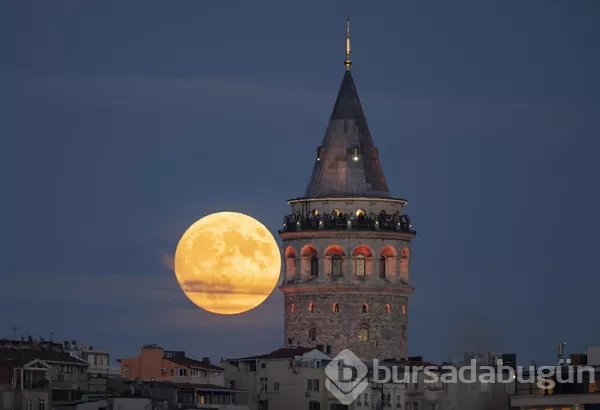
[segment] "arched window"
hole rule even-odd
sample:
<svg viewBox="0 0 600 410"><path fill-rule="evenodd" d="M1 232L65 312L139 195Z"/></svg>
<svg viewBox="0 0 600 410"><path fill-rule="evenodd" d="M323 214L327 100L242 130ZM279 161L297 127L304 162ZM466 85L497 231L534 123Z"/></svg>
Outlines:
<svg viewBox="0 0 600 410"><path fill-rule="evenodd" d="M364 209L357 209L356 213L357 219L358 217L362 217L366 216L366 213Z"/></svg>
<svg viewBox="0 0 600 410"><path fill-rule="evenodd" d="M386 313L389 314L391 310L391 308L389 304L386 304L385 309Z"/></svg>
<svg viewBox="0 0 600 410"><path fill-rule="evenodd" d="M296 255L294 250L292 247L288 246L285 251L285 274L287 280L293 280L296 276Z"/></svg>
<svg viewBox="0 0 600 410"><path fill-rule="evenodd" d="M366 266L366 259L364 255L360 254L355 256L355 272L356 276L365 276Z"/></svg>
<svg viewBox="0 0 600 410"><path fill-rule="evenodd" d="M338 303L334 303L333 306L332 311L335 313L339 313L339 307Z"/></svg>
<svg viewBox="0 0 600 410"><path fill-rule="evenodd" d="M362 313L368 313L368 306L367 304L363 304L362 309Z"/></svg>
<svg viewBox="0 0 600 410"><path fill-rule="evenodd" d="M391 277L395 276L396 268L396 258L397 254L395 249L390 246L386 246L380 251L380 256L379 277L383 278L389 275Z"/></svg>
<svg viewBox="0 0 600 410"><path fill-rule="evenodd" d="M407 308L406 304L402 304L402 314L405 315L407 314Z"/></svg>
<svg viewBox="0 0 600 410"><path fill-rule="evenodd" d="M315 342L317 339L317 331L314 327L309 330L309 341L311 342Z"/></svg>
<svg viewBox="0 0 600 410"><path fill-rule="evenodd" d="M341 214L341 210L340 210L336 208L336 209L333 210L332 213L333 216L336 217Z"/></svg>
<svg viewBox="0 0 600 410"><path fill-rule="evenodd" d="M321 410L320 408L320 404L319 402L311 401L309 404L309 410Z"/></svg>
<svg viewBox="0 0 600 410"><path fill-rule="evenodd" d="M295 304L291 304L290 309L291 313L295 313L296 312L296 308Z"/></svg>
<svg viewBox="0 0 600 410"><path fill-rule="evenodd" d="M333 276L341 276L342 274L342 256L338 255L333 255L331 258L331 272Z"/></svg>
<svg viewBox="0 0 600 410"><path fill-rule="evenodd" d="M359 340L363 342L365 342L369 340L369 332L368 328L364 327L363 326L360 330L359 335Z"/></svg>
<svg viewBox="0 0 600 410"><path fill-rule="evenodd" d="M318 259L316 254L313 254L311 257L310 264L310 268L311 276L316 277L318 276Z"/></svg>
<svg viewBox="0 0 600 410"><path fill-rule="evenodd" d="M310 313L314 313L314 305L313 303L309 303L308 310Z"/></svg>

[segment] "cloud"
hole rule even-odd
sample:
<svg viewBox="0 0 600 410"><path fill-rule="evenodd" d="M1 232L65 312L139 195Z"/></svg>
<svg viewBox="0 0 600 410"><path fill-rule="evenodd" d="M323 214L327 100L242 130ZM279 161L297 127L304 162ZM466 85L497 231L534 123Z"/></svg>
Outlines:
<svg viewBox="0 0 600 410"><path fill-rule="evenodd" d="M221 331L231 327L272 328L283 327L282 297L277 290L260 306L246 313L237 315L216 315L201 309L192 304L182 292L173 274L140 276L114 274L96 275L22 274L5 279L0 291L0 306L4 312L15 309L19 320L24 323L30 323L36 319L56 321L55 311L67 311L72 322L84 325L93 322L93 326L116 326L138 330L217 328ZM45 305L53 308L44 310ZM23 300L31 301L24 305Z"/></svg>

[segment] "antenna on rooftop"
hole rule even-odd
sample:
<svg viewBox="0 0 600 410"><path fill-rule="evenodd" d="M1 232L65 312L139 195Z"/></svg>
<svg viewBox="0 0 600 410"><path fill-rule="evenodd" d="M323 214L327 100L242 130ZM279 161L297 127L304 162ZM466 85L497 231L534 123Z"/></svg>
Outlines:
<svg viewBox="0 0 600 410"><path fill-rule="evenodd" d="M350 38L350 19L349 15L346 19L346 34L345 41L346 45L345 50L346 58L344 62L347 71L349 71L352 64L351 57L350 58L351 51Z"/></svg>
<svg viewBox="0 0 600 410"><path fill-rule="evenodd" d="M17 338L17 330L21 329L15 324L11 329L13 330L13 340L16 340Z"/></svg>
<svg viewBox="0 0 600 410"><path fill-rule="evenodd" d="M557 348L558 364L560 365L564 364L564 355L565 349L567 342L561 342L557 344Z"/></svg>

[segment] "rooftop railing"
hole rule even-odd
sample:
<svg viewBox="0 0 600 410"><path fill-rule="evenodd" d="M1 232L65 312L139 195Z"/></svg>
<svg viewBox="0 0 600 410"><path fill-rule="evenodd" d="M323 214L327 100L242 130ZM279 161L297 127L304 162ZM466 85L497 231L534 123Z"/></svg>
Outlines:
<svg viewBox="0 0 600 410"><path fill-rule="evenodd" d="M374 231L401 232L415 235L416 231L411 227L410 218L406 215L381 215L377 217L369 216L350 217L347 215L328 216L322 217L315 215L302 216L297 214L291 214L284 217L283 228L278 232L322 231L338 231L351 230Z"/></svg>

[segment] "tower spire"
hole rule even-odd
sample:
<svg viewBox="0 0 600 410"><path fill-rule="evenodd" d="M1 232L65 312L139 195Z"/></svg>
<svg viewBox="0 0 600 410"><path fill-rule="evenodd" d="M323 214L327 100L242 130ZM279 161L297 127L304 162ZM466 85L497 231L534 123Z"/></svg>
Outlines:
<svg viewBox="0 0 600 410"><path fill-rule="evenodd" d="M345 48L346 58L344 62L347 71L350 71L350 67L352 63L350 56L351 52L350 35L350 16L346 17L346 31L345 44L346 42Z"/></svg>

